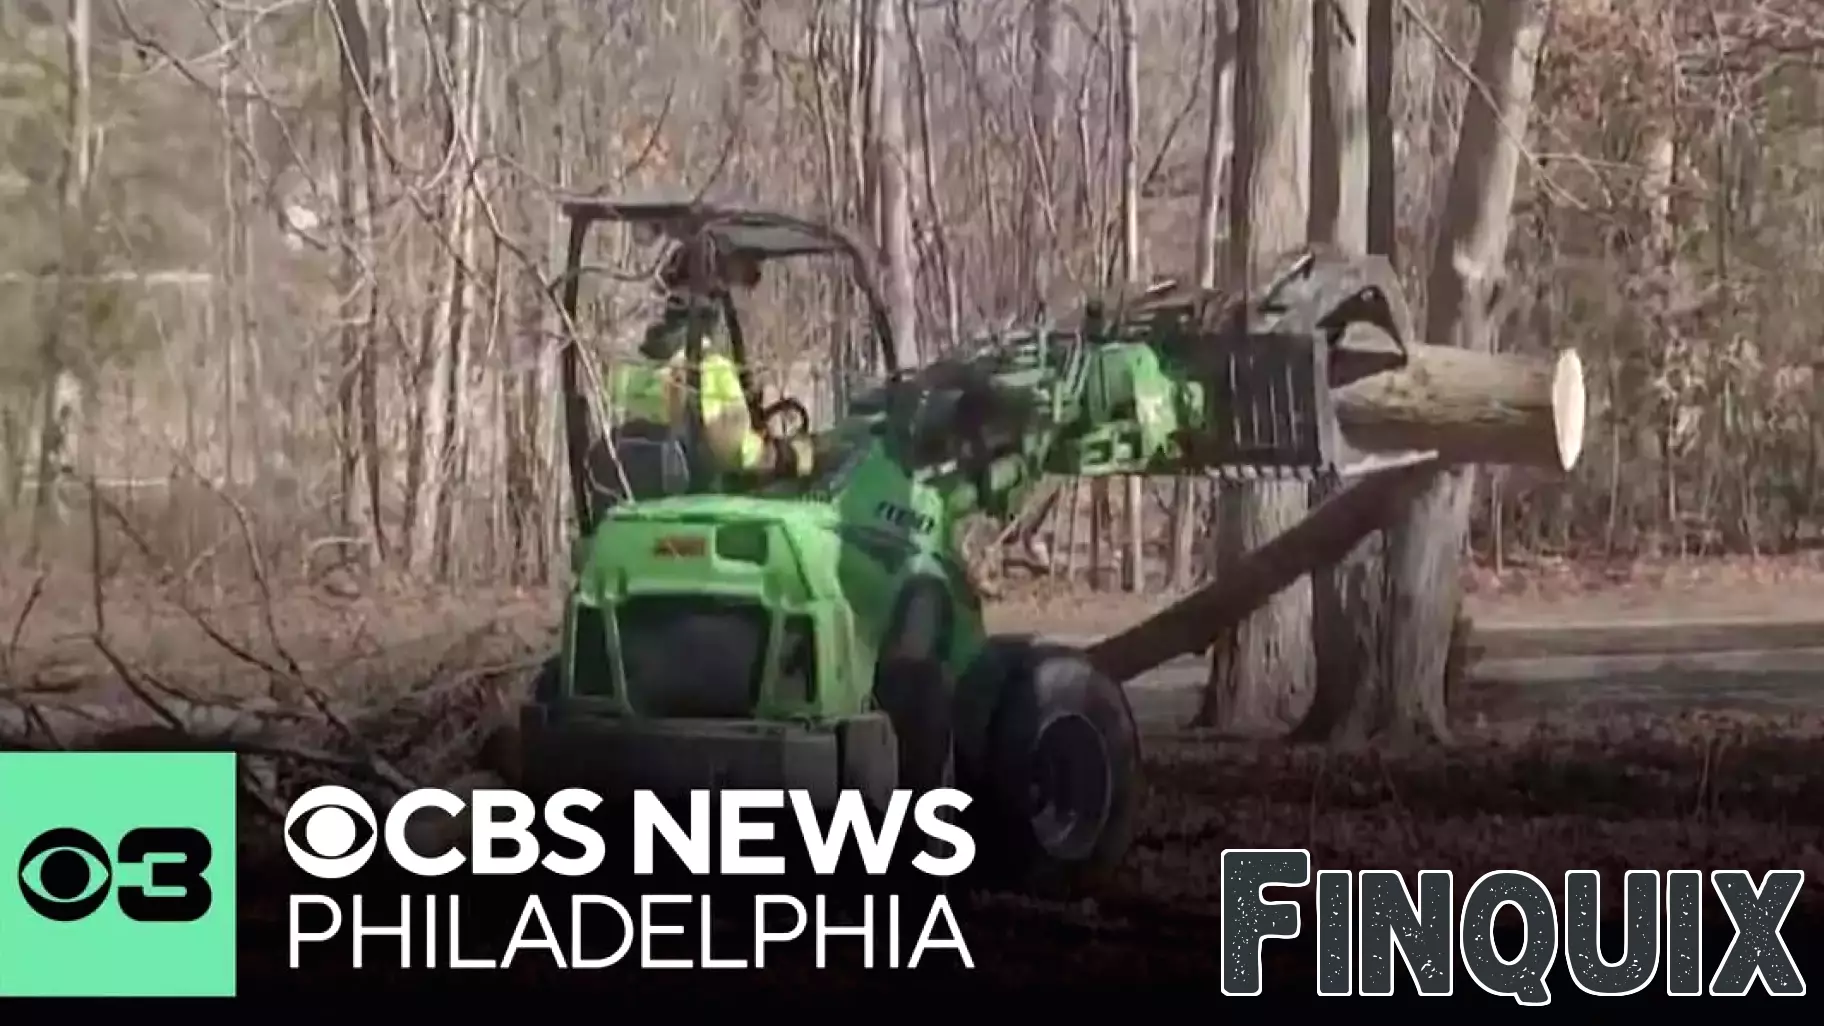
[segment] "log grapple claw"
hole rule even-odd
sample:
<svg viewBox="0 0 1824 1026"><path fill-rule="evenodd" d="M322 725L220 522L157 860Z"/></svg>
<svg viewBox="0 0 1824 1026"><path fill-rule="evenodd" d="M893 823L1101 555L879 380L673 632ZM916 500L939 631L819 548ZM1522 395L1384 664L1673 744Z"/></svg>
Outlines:
<svg viewBox="0 0 1824 1026"><path fill-rule="evenodd" d="M1328 344L1320 333L1245 333L1234 332L1211 349L1204 383L1207 408L1220 412L1198 442L1197 460L1225 481L1313 480L1332 474L1347 457L1328 383Z"/></svg>

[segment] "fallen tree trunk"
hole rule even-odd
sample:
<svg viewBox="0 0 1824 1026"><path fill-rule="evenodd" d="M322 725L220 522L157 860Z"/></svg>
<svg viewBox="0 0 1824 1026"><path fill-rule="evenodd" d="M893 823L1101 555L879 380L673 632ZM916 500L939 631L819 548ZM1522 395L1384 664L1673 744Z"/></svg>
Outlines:
<svg viewBox="0 0 1824 1026"><path fill-rule="evenodd" d="M1436 458L1365 475L1311 511L1305 519L1243 557L1217 579L1130 629L1097 642L1087 653L1090 662L1113 681L1127 682L1180 656L1205 651L1217 635L1241 621L1289 584L1317 569L1340 561L1362 538L1402 516L1407 502L1428 484L1444 465Z"/></svg>
<svg viewBox="0 0 1824 1026"><path fill-rule="evenodd" d="M1582 362L1573 350L1564 350L1552 356L1488 353L1452 347L1409 344L1404 365L1359 378L1333 390L1338 422L1351 445L1367 453L1431 452L1446 464L1502 464L1568 471L1577 463L1583 446L1586 400Z"/></svg>

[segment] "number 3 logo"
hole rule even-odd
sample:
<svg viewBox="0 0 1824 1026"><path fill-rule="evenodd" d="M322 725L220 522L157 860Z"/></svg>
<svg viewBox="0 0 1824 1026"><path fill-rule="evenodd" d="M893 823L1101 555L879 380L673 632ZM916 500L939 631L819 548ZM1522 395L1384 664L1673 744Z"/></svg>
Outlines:
<svg viewBox="0 0 1824 1026"><path fill-rule="evenodd" d="M213 903L213 892L203 874L212 862L213 850L207 838L195 829L146 827L130 830L120 840L112 857L93 835L74 828L56 828L40 834L26 846L19 862L18 880L23 901L39 916L57 922L74 923L96 913L113 892L122 915L139 922L192 922L205 916ZM147 879L145 886L113 886L113 865L144 865Z"/></svg>

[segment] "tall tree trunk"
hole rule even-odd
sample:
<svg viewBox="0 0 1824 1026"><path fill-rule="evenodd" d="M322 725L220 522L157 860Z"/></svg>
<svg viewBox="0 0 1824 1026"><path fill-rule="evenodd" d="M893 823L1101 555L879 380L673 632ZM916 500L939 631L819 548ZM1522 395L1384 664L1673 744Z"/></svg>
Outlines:
<svg viewBox="0 0 1824 1026"><path fill-rule="evenodd" d="M1368 95L1369 0L1335 0L1317 5L1314 29L1311 239L1357 255L1368 251L1371 180ZM1383 535L1377 532L1366 537L1340 563L1313 574L1313 636L1316 664L1316 685L1312 703L1298 733L1309 738L1363 731L1364 724L1352 715L1361 694L1385 688L1375 647L1380 637L1385 576ZM1313 485L1313 503L1322 502L1335 487L1330 481Z"/></svg>
<svg viewBox="0 0 1824 1026"><path fill-rule="evenodd" d="M1311 37L1314 4L1305 0L1240 3L1237 33L1236 127L1237 145L1230 210L1232 279L1238 287L1255 288L1278 260L1302 243L1307 224L1310 125ZM1310 584L1306 578L1292 585L1211 648L1211 670L1199 720L1229 730L1277 729L1302 712L1311 685ZM1309 508L1304 487L1278 483L1225 486L1221 492L1215 536L1216 571L1299 521Z"/></svg>
<svg viewBox="0 0 1824 1026"><path fill-rule="evenodd" d="M361 90L355 60L355 29L351 23L357 12L350 0L339 0L335 6L341 75L338 116L339 161L336 179L338 206L350 233L339 256L339 291L350 307L359 302L365 273L357 227L364 223L359 155L359 121L363 116ZM338 471L337 485L338 529L345 538L355 538L359 529L359 466L357 385L360 354L365 347L373 324L363 324L351 308L342 320L335 400Z"/></svg>
<svg viewBox="0 0 1824 1026"><path fill-rule="evenodd" d="M88 261L78 248L87 246L81 224L86 220L84 208L92 174L92 134L91 87L92 26L90 0L68 0L65 46L68 65L65 94L66 154L61 170L59 250L56 283L41 347L41 385L35 503L30 549L34 561L40 553L46 531L61 515L59 484L71 441L70 354L65 350L73 316L71 291Z"/></svg>
<svg viewBox="0 0 1824 1026"><path fill-rule="evenodd" d="M456 212L461 229L449 284L448 330L450 355L444 407L437 414L444 419L441 488L435 495L434 572L442 579L451 573L455 540L461 526L459 498L463 495L470 455L470 427L475 401L489 394L472 390L471 352L477 352L476 331L485 327L485 340L493 340L498 311L498 286L488 289L488 310L475 310L480 285L473 268L478 257L476 208L487 191L481 176L479 154L486 152L483 134L494 118L484 118L484 91L488 66L487 7L477 7L469 13L469 58L463 92L464 103L461 148L465 169ZM490 315L486 322L476 317L478 312Z"/></svg>
<svg viewBox="0 0 1824 1026"><path fill-rule="evenodd" d="M452 453L451 420L447 413L462 375L458 367L466 308L468 244L471 236L467 225L473 169L471 125L475 117L475 66L479 58L476 15L465 0L454 0L445 10L443 60L433 59L433 80L444 130L439 154L456 171L437 198L439 241L432 253L434 299L423 314L411 374L412 394L407 426L404 510L401 545L408 573L426 574L436 561L436 524L441 517ZM426 24L427 35L436 27Z"/></svg>
<svg viewBox="0 0 1824 1026"><path fill-rule="evenodd" d="M1218 241L1235 148L1236 0L1214 0L1215 31L1209 78L1210 106L1205 138L1205 150L1201 172L1194 273L1200 288L1215 288L1221 266Z"/></svg>
<svg viewBox="0 0 1824 1026"><path fill-rule="evenodd" d="M232 145L224 145L221 166L221 188L224 222L220 243L220 269L227 292L223 299L225 322L220 334L221 380L221 480L230 489L236 484L238 472L238 438L243 419L240 415L237 374L240 346L244 337L246 309L236 299L242 287L239 272L239 253L248 240L244 222L247 207L240 205L241 191L237 186L237 168L242 156ZM223 126L225 142L232 139L233 127L237 122L233 65L226 60L217 80L217 112ZM224 12L216 29L226 38L233 38L241 31L231 16Z"/></svg>
<svg viewBox="0 0 1824 1026"><path fill-rule="evenodd" d="M1031 72L1028 132L1020 151L1027 155L1025 180L1018 199L1016 222L1021 267L1028 278L1017 305L1024 311L1036 310L1047 299L1055 269L1056 236L1052 228L1054 218L1056 161L1061 111L1060 92L1065 74L1058 0L1034 0L1031 9Z"/></svg>
<svg viewBox="0 0 1824 1026"><path fill-rule="evenodd" d="M878 243L887 232L881 217L886 206L880 193L882 186L879 150L883 128L880 122L882 112L884 91L888 88L886 75L894 69L880 67L880 53L893 26L883 23L882 18L892 0L867 0L852 6L858 11L862 45L857 66L860 79L860 88L857 129L866 158L861 167L861 191L866 219L872 236Z"/></svg>
<svg viewBox="0 0 1824 1026"><path fill-rule="evenodd" d="M362 550L370 565L386 557L386 543L382 521L380 449L378 427L378 336L381 325L378 288L374 267L376 256L374 219L380 181L377 132L374 120L377 82L373 64L369 21L364 0L336 0L334 7L340 55L342 158L340 181L342 208L350 226L343 257L344 295L364 309L346 319L342 337L342 367L337 401L342 440L340 487L341 516L345 535L358 537L362 496L356 477L365 468L366 523L371 543Z"/></svg>
<svg viewBox="0 0 1824 1026"><path fill-rule="evenodd" d="M1428 256L1435 239L1444 190L1448 187L1451 138L1461 109L1460 99L1469 92L1449 58L1440 56L1435 39L1416 24L1418 16L1397 3L1389 30L1393 37L1394 66L1390 73L1390 116L1394 124L1395 200L1394 222L1389 228L1397 240L1389 256L1398 260L1413 316L1423 323ZM1440 33L1458 17L1473 17L1473 11L1457 12L1451 4L1443 6L1449 17L1441 19ZM1461 37L1446 33L1447 41Z"/></svg>
<svg viewBox="0 0 1824 1026"><path fill-rule="evenodd" d="M1017 273L1011 292L993 307L1035 315L1046 305L1059 264L1057 160L1063 110L1061 99L1066 69L1066 53L1058 0L1033 0L1031 7L1031 55L1029 100L1025 119L1015 119L1023 130L1019 152L1023 155L1024 177L1018 192L1013 226ZM1057 509L1057 490L1051 490L1036 505L1017 514L1013 529L1029 563L1050 563L1049 554L1042 553L1038 532Z"/></svg>
<svg viewBox="0 0 1824 1026"><path fill-rule="evenodd" d="M1672 376L1673 348L1665 343L1680 336L1674 305L1679 292L1678 255L1671 208L1677 163L1677 111L1642 105L1635 163L1642 169L1638 193L1640 242L1628 256L1636 279L1647 284L1637 308L1641 344L1633 348L1642 352L1650 381L1666 381ZM1682 403L1678 397L1662 394L1649 415L1662 441L1640 450L1658 453L1659 501L1666 530L1672 537L1661 540L1682 556L1686 553L1687 532L1680 522L1679 501L1681 473L1692 468L1670 442L1680 420ZM1658 3L1640 5L1636 10L1659 39L1676 39L1669 12ZM1658 81L1668 82L1677 78L1676 66L1661 70ZM1677 56L1667 53L1659 59L1675 65ZM1752 548L1753 537L1744 538Z"/></svg>
<svg viewBox="0 0 1824 1026"><path fill-rule="evenodd" d="M737 0L739 28L738 64L735 87L725 91L722 114L729 156L722 173L728 188L737 195L750 196L755 190L756 169L754 140L749 129L753 108L761 100L766 44L762 22L762 0Z"/></svg>
<svg viewBox="0 0 1824 1026"><path fill-rule="evenodd" d="M1368 177L1367 252L1384 256L1397 268L1398 177L1396 171L1395 124L1392 102L1393 74L1398 54L1395 28L1396 0L1368 0L1366 13L1365 68L1369 172Z"/></svg>
<svg viewBox="0 0 1824 1026"><path fill-rule="evenodd" d="M263 342L266 324L261 318L258 300L260 264L251 219L259 208L260 192L267 179L257 147L251 147L241 160L239 210L234 215L234 245L240 257L228 282L236 311L235 328L244 365L244 403L262 404L270 400L272 391L267 369L268 359ZM248 444L252 452L261 454L251 468L254 487L263 491L273 471L281 466L290 480L297 470L274 458L268 444L278 436L257 404L254 416L245 418ZM251 37L256 18L254 13L242 14L240 32L243 38L237 60L245 67L244 78L251 82L255 69ZM259 106L245 99L240 102L241 131L247 140L257 140L261 112Z"/></svg>
<svg viewBox="0 0 1824 1026"><path fill-rule="evenodd" d="M873 165L879 205L879 239L885 295L896 358L902 368L916 365L920 359L915 250L912 233L905 106L906 94L902 59L906 43L898 4L892 0L871 0L878 29L873 71L877 78L879 101L877 130L874 141Z"/></svg>
<svg viewBox="0 0 1824 1026"><path fill-rule="evenodd" d="M1139 48L1134 0L1116 0L1116 20L1120 51L1121 141L1122 266L1126 282L1131 286L1141 285L1146 277L1139 222L1140 186L1140 145ZM1125 527L1124 587L1133 594L1143 591L1146 583L1144 477L1128 474L1124 482Z"/></svg>
<svg viewBox="0 0 1824 1026"><path fill-rule="evenodd" d="M522 269L510 277L503 274L501 286L507 290L508 340L503 348L501 470L504 486L501 507L506 537L511 548L511 583L522 584L536 576L538 487L536 429L526 405L532 382L526 368L534 365L542 348L543 304L530 269ZM527 122L528 111L521 82L522 20L513 20L502 26L502 52L503 146L522 154L529 166L539 166ZM522 195L506 211L513 229L530 237L537 223Z"/></svg>
<svg viewBox="0 0 1824 1026"><path fill-rule="evenodd" d="M1310 242L1327 244L1349 253L1366 253L1368 241L1369 152L1367 92L1368 65L1366 24L1368 0L1325 0L1314 11L1313 48L1311 187L1308 234Z"/></svg>
<svg viewBox="0 0 1824 1026"><path fill-rule="evenodd" d="M569 528L565 521L567 489L555 486L558 427L555 412L557 349L546 341L563 337L537 266L528 266L512 279L513 340L506 348L512 360L505 372L505 513L514 547L515 580L542 583L555 567L559 536ZM531 29L527 19L508 19L503 26L502 84L506 108L506 131L529 166L542 168L558 190L568 186L572 169L571 148L562 120L540 121L541 108L529 101L529 94L567 95L567 82L561 47L562 27L554 12L561 7L556 0L545 0L539 15L545 27L541 88L527 89L524 81L529 63L522 56L529 44L522 33ZM525 237L545 236L547 259L555 263L563 258L564 232L555 206L538 201L521 191L512 213Z"/></svg>
<svg viewBox="0 0 1824 1026"><path fill-rule="evenodd" d="M1225 191L1234 148L1235 8L1234 0L1213 0L1215 24L1214 51L1210 62L1209 105L1200 188L1194 271L1199 289L1215 289L1217 282L1217 241ZM1177 590L1189 587L1193 577L1196 493L1203 482L1182 474L1174 480L1172 512L1172 547L1170 559L1170 588Z"/></svg>
<svg viewBox="0 0 1824 1026"><path fill-rule="evenodd" d="M1427 290L1426 341L1488 351L1498 325L1490 322L1503 272L1516 179L1530 116L1536 68L1551 0L1515 0L1483 5L1473 69L1477 84L1468 93ZM1473 466L1440 474L1388 536L1389 592L1386 629L1387 679L1393 682L1389 704L1374 716L1381 732L1447 738L1445 698L1446 669L1462 596L1462 561L1475 478Z"/></svg>
<svg viewBox="0 0 1824 1026"><path fill-rule="evenodd" d="M912 0L900 0L902 22L907 36L911 78L914 86L914 105L918 115L917 143L919 151L923 196L935 263L940 282L944 307L945 345L950 350L958 350L963 342L961 303L946 214L934 147L938 145L932 126L930 77L917 9Z"/></svg>

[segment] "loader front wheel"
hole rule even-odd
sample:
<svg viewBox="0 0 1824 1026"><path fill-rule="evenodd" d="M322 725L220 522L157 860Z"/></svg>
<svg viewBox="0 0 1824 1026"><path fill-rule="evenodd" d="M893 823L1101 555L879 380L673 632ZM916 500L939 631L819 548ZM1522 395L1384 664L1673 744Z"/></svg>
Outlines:
<svg viewBox="0 0 1824 1026"><path fill-rule="evenodd" d="M875 702L891 724L897 752L897 786L919 794L951 785L952 777L952 720L950 710L950 688L943 668L933 660L902 658L885 661L878 669L875 690Z"/></svg>
<svg viewBox="0 0 1824 1026"><path fill-rule="evenodd" d="M1010 884L1037 891L1077 892L1092 887L1126 855L1136 827L1142 792L1138 731L1124 690L1093 667L1080 651L1035 643L1010 662L992 718L983 768L987 777L976 786L988 816L990 867Z"/></svg>

